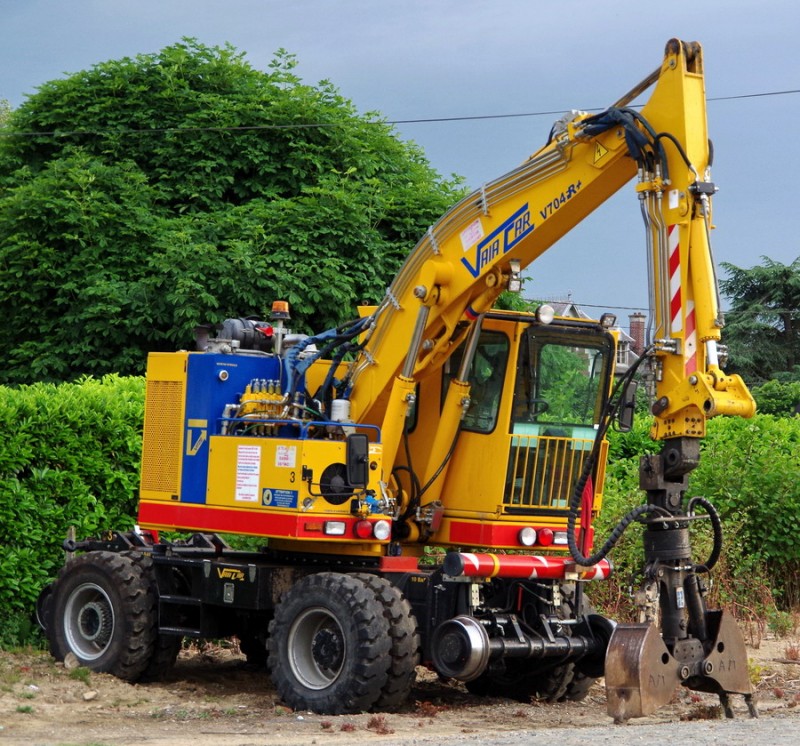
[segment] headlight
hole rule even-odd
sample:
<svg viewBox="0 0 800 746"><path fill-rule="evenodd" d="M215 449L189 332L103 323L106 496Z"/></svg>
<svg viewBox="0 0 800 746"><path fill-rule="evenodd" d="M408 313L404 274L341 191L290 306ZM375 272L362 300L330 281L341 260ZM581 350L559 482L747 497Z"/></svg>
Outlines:
<svg viewBox="0 0 800 746"><path fill-rule="evenodd" d="M553 307L547 304L543 304L536 309L536 317L539 322L546 325L550 324L554 320L555 314Z"/></svg>
<svg viewBox="0 0 800 746"><path fill-rule="evenodd" d="M531 527L523 527L518 534L518 539L521 545L529 547L532 546L536 543L537 535L536 530Z"/></svg>

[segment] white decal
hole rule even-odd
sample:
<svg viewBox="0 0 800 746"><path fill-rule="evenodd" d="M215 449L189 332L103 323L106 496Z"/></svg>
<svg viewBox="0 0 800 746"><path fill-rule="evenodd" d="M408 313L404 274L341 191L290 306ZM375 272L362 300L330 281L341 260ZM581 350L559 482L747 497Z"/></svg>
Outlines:
<svg viewBox="0 0 800 746"><path fill-rule="evenodd" d="M483 228L480 219L476 219L463 230L460 234L461 241L463 249L465 252L481 239L483 238L484 234Z"/></svg>
<svg viewBox="0 0 800 746"><path fill-rule="evenodd" d="M668 190L668 205L669 209L677 209L679 205L679 194L680 194L678 190Z"/></svg>
<svg viewBox="0 0 800 746"><path fill-rule="evenodd" d="M276 449L276 458L275 463L276 467L291 468L295 468L296 462L296 446L290 446L278 445Z"/></svg>
<svg viewBox="0 0 800 746"><path fill-rule="evenodd" d="M235 500L245 502L258 502L260 498L259 483L261 456L261 446L239 445L237 451L236 485L235 490Z"/></svg>

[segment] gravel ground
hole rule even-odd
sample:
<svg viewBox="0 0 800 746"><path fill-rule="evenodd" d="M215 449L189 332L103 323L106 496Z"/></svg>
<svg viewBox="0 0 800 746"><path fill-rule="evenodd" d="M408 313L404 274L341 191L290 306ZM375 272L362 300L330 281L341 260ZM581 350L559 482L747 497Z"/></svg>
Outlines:
<svg viewBox="0 0 800 746"><path fill-rule="evenodd" d="M597 683L583 702L522 704L505 699L470 695L461 684L443 683L425 669L418 669L418 679L408 703L396 713L331 717L290 710L280 702L265 672L248 667L235 647L183 650L175 670L163 682L132 685L110 676L58 665L44 652L30 651L0 654L0 746L184 746L306 746L310 744L345 746L375 743L384 746L516 746L547 743L562 746L593 744L646 744L690 743L694 746L752 744L775 746L800 744L800 663L791 659L800 646L790 640L771 640L750 651L751 678L758 681L757 696L761 718L749 720L742 697L732 698L737 717L731 721L720 720L716 697L678 689L672 702L650 717L615 726L607 715L603 685Z"/></svg>

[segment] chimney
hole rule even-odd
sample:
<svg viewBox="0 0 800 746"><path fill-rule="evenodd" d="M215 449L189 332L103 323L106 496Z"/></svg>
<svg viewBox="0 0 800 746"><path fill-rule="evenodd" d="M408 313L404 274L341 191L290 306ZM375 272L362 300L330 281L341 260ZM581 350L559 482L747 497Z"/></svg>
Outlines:
<svg viewBox="0 0 800 746"><path fill-rule="evenodd" d="M637 356L641 356L645 347L645 322L646 316L639 311L629 315L630 328L629 333L633 341L631 346L632 350Z"/></svg>

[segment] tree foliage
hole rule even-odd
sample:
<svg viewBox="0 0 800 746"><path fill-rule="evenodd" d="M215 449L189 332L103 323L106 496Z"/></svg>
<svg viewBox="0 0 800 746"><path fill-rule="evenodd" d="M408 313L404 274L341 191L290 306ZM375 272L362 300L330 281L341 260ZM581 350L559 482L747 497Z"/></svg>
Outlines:
<svg viewBox="0 0 800 746"><path fill-rule="evenodd" d="M459 182L444 180L432 169L417 146L400 141L391 127L373 115L361 116L329 81L307 86L295 74L296 59L280 50L266 72L254 70L232 46L210 48L186 39L157 53L107 62L65 78L48 82L9 116L0 144L0 306L5 320L7 357L0 381L67 380L84 373L141 372L146 352L190 345L194 326L231 316L264 315L277 297L291 301L297 328L320 330L350 318L358 301L377 302L399 264L420 235L460 194Z"/></svg>
<svg viewBox="0 0 800 746"><path fill-rule="evenodd" d="M800 379L791 381L782 381L776 377L752 389L752 393L759 413L781 416L794 416L800 413Z"/></svg>
<svg viewBox="0 0 800 746"><path fill-rule="evenodd" d="M727 316L725 339L730 348L730 370L740 373L750 382L762 381L793 370L800 362L800 257L787 266L762 256L762 264L748 269L743 269L727 263L722 264L729 277L720 281L721 290L731 299L731 308Z"/></svg>

